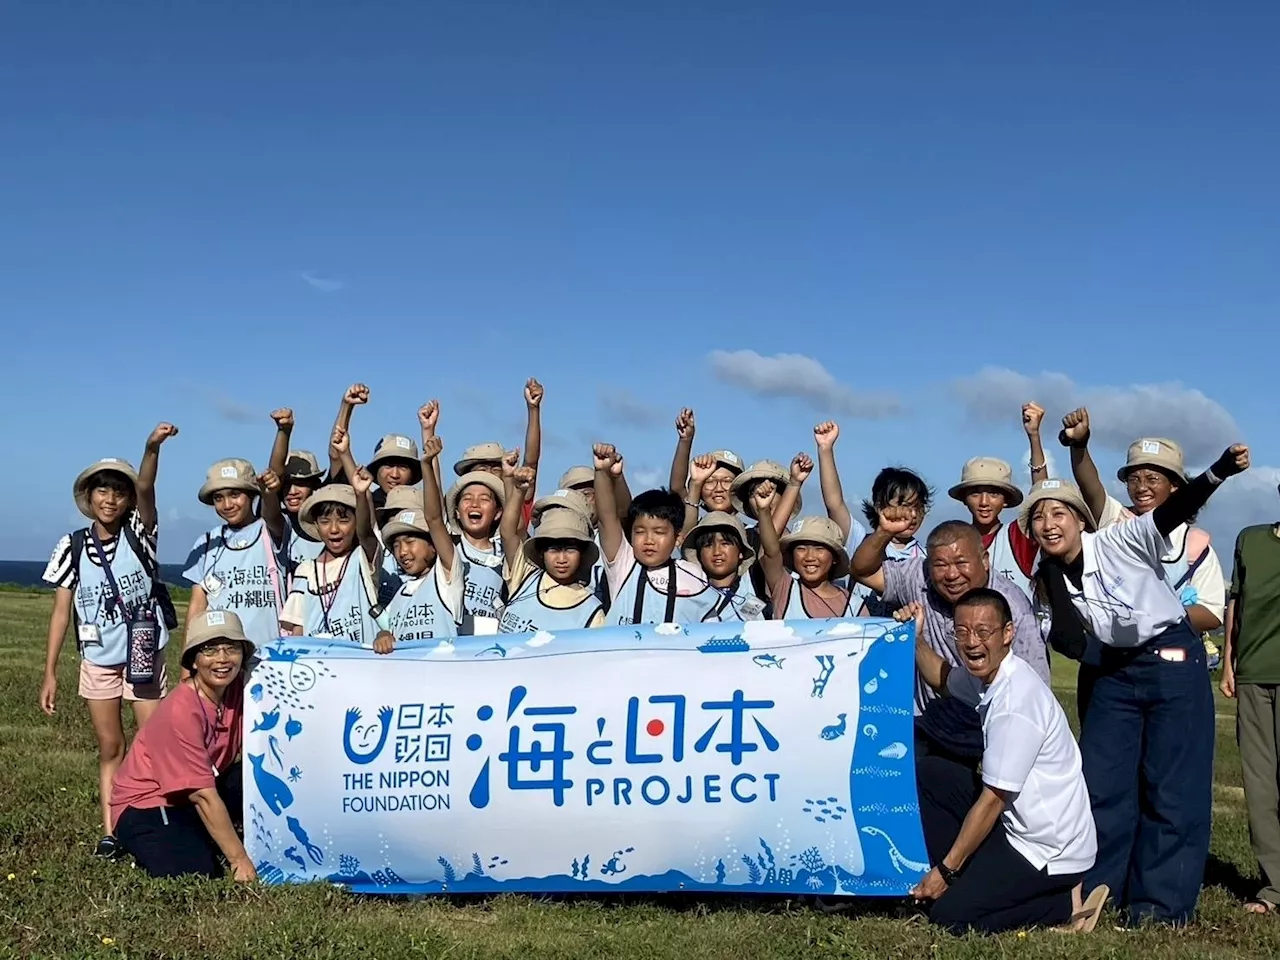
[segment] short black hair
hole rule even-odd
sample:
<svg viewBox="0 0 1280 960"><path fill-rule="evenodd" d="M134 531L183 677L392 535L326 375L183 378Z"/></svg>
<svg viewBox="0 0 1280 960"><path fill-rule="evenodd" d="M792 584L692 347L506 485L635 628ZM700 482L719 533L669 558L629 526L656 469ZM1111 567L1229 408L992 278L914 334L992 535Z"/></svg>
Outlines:
<svg viewBox="0 0 1280 960"><path fill-rule="evenodd" d="M999 592L988 587L981 587L970 590L953 604L956 611L964 607L986 607L995 608L1001 619L1001 626L1010 624L1013 619L1011 608L1006 598Z"/></svg>
<svg viewBox="0 0 1280 960"><path fill-rule="evenodd" d="M688 546L698 552L705 546L709 546L716 535L722 535L738 544L740 551L745 551L746 545L739 536L736 530L726 525L706 528L697 532L688 542Z"/></svg>
<svg viewBox="0 0 1280 960"><path fill-rule="evenodd" d="M950 544L967 539L976 542L979 547L983 546L982 535L974 525L966 521L950 520L938 524L929 534L926 541L926 550L930 551L936 547Z"/></svg>
<svg viewBox="0 0 1280 960"><path fill-rule="evenodd" d="M874 480L870 498L863 501L862 507L864 515L873 530L878 524L879 512L889 505L917 501L923 514L931 507L933 492L926 482L914 471L901 467L886 467L881 470Z"/></svg>
<svg viewBox="0 0 1280 960"><path fill-rule="evenodd" d="M134 484L126 475L119 471L107 469L92 473L84 484L84 488L90 491L97 489L108 489L120 494L132 494L136 493Z"/></svg>
<svg viewBox="0 0 1280 960"><path fill-rule="evenodd" d="M626 538L630 538L635 521L641 517L649 517L670 522L675 532L679 533L684 524L685 512L685 501L678 493L666 488L656 488L639 493L632 499L622 525Z"/></svg>
<svg viewBox="0 0 1280 960"><path fill-rule="evenodd" d="M351 507L346 504L332 501L326 501L317 507L312 516L312 523L321 519L335 514L341 519L355 516L356 511Z"/></svg>

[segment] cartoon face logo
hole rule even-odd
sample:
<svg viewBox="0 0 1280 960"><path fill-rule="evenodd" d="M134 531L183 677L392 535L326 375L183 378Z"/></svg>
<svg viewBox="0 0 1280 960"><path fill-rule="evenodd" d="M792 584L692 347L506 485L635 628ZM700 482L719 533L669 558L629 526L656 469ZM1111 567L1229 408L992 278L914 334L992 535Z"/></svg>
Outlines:
<svg viewBox="0 0 1280 960"><path fill-rule="evenodd" d="M361 711L356 706L348 709L344 723L343 744L345 754L352 763L363 765L373 762L381 753L387 741L395 711L391 706L384 706L378 712L377 719L366 724L361 724Z"/></svg>

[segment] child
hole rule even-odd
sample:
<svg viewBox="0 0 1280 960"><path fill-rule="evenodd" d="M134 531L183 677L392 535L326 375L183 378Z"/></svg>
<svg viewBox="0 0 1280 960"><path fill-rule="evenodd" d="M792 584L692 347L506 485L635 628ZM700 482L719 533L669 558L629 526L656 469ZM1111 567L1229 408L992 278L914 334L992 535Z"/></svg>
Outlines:
<svg viewBox="0 0 1280 960"><path fill-rule="evenodd" d="M540 459L541 443L540 409L545 393L543 386L535 378L528 378L524 388L524 396L527 412L524 465L532 469L536 477ZM455 474L459 477L471 472L488 472L497 477L502 478L502 463L506 454L504 446L497 442L486 442L466 448L461 459L453 467ZM531 521L535 484L528 490L528 495L521 508L523 525L526 529Z"/></svg>
<svg viewBox="0 0 1280 960"><path fill-rule="evenodd" d="M446 500L446 515L454 519L459 533L454 540L463 557L466 598L464 604L465 613L473 618L496 621L498 608L504 597L502 540L495 537L503 511L504 484L493 474L485 470L463 474L449 491ZM508 456L514 465L519 451L512 451Z"/></svg>
<svg viewBox="0 0 1280 960"><path fill-rule="evenodd" d="M539 520L535 535L526 540L520 528L520 516L511 510L504 514L500 527L504 557L504 574L509 600L502 606L499 633L525 633L543 630L552 631L602 626L605 618L604 606L591 587L591 570L598 557L586 513L580 508L545 505L545 501L537 501L544 507L538 512ZM522 502L527 490L535 481L534 471L527 467L515 469L513 465L504 470L504 498L507 503Z"/></svg>
<svg viewBox="0 0 1280 960"><path fill-rule="evenodd" d="M931 506L932 492L923 479L912 470L896 467L886 467L880 471L874 481L870 498L863 501L862 506L865 517L873 530L878 526L880 513L890 506L906 508L911 511L912 522L902 532L895 535L886 548L885 561L892 562L927 556L925 548L915 536ZM863 585L850 583L853 588L853 595L863 601L858 616L891 617L895 611L891 605L886 605L878 594ZM850 555L866 533L865 528L859 537L850 536Z"/></svg>
<svg viewBox="0 0 1280 960"><path fill-rule="evenodd" d="M849 575L849 556L844 550L844 538L838 524L828 518L809 516L801 519L797 529L782 537L780 543L784 565L797 576L772 581L774 618L779 620L806 618L820 619L850 616L850 592L834 582Z"/></svg>
<svg viewBox="0 0 1280 960"><path fill-rule="evenodd" d="M594 505L594 489L591 490L591 499L587 500L579 488L567 488L563 485L552 493L537 499L532 505L531 520L533 524L541 523L541 515L549 509L562 508L576 511L586 520L592 541L596 548L596 558L591 565L589 582L597 598L607 607L609 598L604 566L599 556L599 534ZM564 477L572 477L574 470L590 468L572 468ZM629 505L630 499L629 492L626 499Z"/></svg>
<svg viewBox="0 0 1280 960"><path fill-rule="evenodd" d="M317 560L305 562L299 569L281 615L281 628L292 635L347 639L370 648L384 628L377 622L385 600L389 603L395 584L372 565L379 546L372 527L368 496L374 480L366 470L355 471L352 484L328 484L307 500L300 512L300 522L308 533L325 544Z"/></svg>
<svg viewBox="0 0 1280 960"><path fill-rule="evenodd" d="M423 489L415 486L398 486L389 491L375 515L376 523L375 532L380 544L380 566L391 577L401 577L402 569L384 529L403 511L413 511L421 514L423 503Z"/></svg>
<svg viewBox="0 0 1280 960"><path fill-rule="evenodd" d="M687 560L673 558L684 517L684 500L672 490L648 490L633 499L623 522L617 516L614 481L623 471L623 460L612 445L596 444L593 450L595 477L594 482L601 543L612 604L607 620L610 625L665 622L698 623L715 605L720 595L708 585L701 569Z"/></svg>
<svg viewBox="0 0 1280 960"><path fill-rule="evenodd" d="M104 834L95 847L95 856L111 859L121 851L111 829L110 799L115 775L126 753L121 711L122 699L132 703L136 723L141 727L152 714L165 694L166 680L163 656L157 656L158 671L150 683L129 683L126 665L129 659L129 621L149 604L157 615L157 649L163 649L168 639L167 618L155 603L162 589L156 557L158 526L154 494L160 446L179 429L163 422L149 435L138 473L125 460L103 459L81 472L73 486L75 504L92 525L60 538L42 578L57 589L47 637L46 665L39 700L43 712L52 717L56 708L57 664L69 624L74 616L81 659L78 695L86 700L99 751L99 793Z"/></svg>
<svg viewBox="0 0 1280 960"><path fill-rule="evenodd" d="M259 497L264 483L275 482L274 476L257 477L251 463L238 459L219 460L208 470L206 480L198 492L198 500L215 508L221 523L197 539L187 560L183 576L193 588L187 618L189 623L208 609L236 612L250 639L259 649L280 636L278 616L286 593L287 559L280 547L284 534L284 521L277 495ZM262 517L255 516L255 499L260 503Z"/></svg>
<svg viewBox="0 0 1280 960"><path fill-rule="evenodd" d="M457 636L464 609L464 578L457 562L457 551L444 523L439 486L436 480L435 462L444 447L440 438L433 434L424 436L422 468L424 483L420 502L404 509L382 528L382 537L406 577L387 607L388 630L378 636L374 644L375 653L390 653L398 642ZM392 491L391 497L413 488L401 487Z"/></svg>
<svg viewBox="0 0 1280 960"><path fill-rule="evenodd" d="M699 564L711 586L718 595L715 605L703 616L703 622L713 622L758 620L767 618L767 605L759 599L747 574L755 561L755 553L747 543L747 531L737 517L724 512L711 512L702 518L685 540L684 555L687 561Z"/></svg>
<svg viewBox="0 0 1280 960"><path fill-rule="evenodd" d="M791 470L778 462L770 460L756 461L734 479L732 490L732 501L735 510L756 523L762 515L772 516L776 530L782 530L800 513L803 501L797 481L804 465L798 458L793 459ZM763 513L757 513L757 501L761 504ZM812 463L807 467L811 474Z"/></svg>
<svg viewBox="0 0 1280 960"><path fill-rule="evenodd" d="M302 560L315 558L323 548L322 544L308 539L297 522L297 514L305 500L321 486L325 475L314 452L290 449L290 442L295 423L293 411L287 407L272 412L271 416L278 429L272 449L269 470L283 480L283 492L279 499L285 515L284 535L281 547L288 560L291 573Z"/></svg>

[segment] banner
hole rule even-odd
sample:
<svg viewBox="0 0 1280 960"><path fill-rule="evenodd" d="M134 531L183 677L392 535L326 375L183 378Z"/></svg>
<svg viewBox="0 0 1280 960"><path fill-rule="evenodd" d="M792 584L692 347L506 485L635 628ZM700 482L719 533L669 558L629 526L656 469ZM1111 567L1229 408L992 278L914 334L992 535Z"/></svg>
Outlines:
<svg viewBox="0 0 1280 960"><path fill-rule="evenodd" d="M343 641L290 638L267 646L247 680L245 732L245 841L261 877L271 883L325 880L365 893L692 891L903 896L928 869L917 804L912 743L913 627L884 620L846 619L642 626L461 638L401 646L385 657Z"/></svg>

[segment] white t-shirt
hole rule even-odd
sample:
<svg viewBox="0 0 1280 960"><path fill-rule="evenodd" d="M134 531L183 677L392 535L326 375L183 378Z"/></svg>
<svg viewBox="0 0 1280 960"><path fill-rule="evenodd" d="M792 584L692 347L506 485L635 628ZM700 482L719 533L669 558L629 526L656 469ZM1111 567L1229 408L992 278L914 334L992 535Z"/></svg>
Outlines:
<svg viewBox="0 0 1280 960"><path fill-rule="evenodd" d="M1014 796L1000 816L1010 844L1036 869L1046 869L1049 875L1083 873L1093 866L1097 851L1096 832L1079 750L1063 711L1051 690L1027 663L1010 652L1001 663L994 681L987 687L962 667L950 670L947 690L958 699L977 707L983 730L982 780L986 785Z"/></svg>

